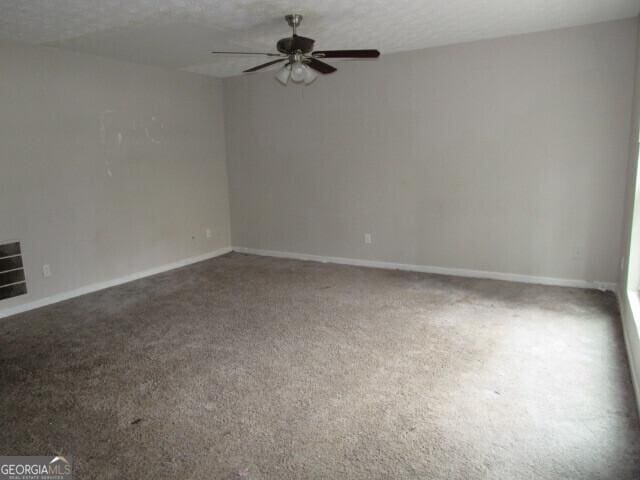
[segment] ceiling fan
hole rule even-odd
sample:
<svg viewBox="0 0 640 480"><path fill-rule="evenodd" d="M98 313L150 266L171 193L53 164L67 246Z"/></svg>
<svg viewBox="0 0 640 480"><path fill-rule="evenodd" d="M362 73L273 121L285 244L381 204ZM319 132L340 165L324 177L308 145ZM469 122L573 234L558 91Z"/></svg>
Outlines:
<svg viewBox="0 0 640 480"><path fill-rule="evenodd" d="M237 52L215 51L210 53L217 54L246 55L262 55L279 58L246 70L242 73L252 73L275 64L286 62L276 76L279 81L285 85L291 80L296 83L310 84L317 78L318 73L327 74L335 72L336 68L319 59L370 59L379 57L380 52L374 49L356 50L337 50L313 51L315 41L313 39L297 35L297 29L301 24L303 17L299 14L292 14L284 16L292 31L292 36L281 39L277 42L276 47L279 53L251 52Z"/></svg>

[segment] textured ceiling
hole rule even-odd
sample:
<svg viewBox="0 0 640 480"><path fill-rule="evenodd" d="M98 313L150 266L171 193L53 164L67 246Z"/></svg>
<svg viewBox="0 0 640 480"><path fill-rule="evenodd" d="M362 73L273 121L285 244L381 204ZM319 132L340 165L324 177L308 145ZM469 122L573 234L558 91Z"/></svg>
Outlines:
<svg viewBox="0 0 640 480"><path fill-rule="evenodd" d="M316 39L316 47L323 49L346 48L378 48L383 54L387 53L592 23L635 16L640 12L640 0L314 0L1 0L0 5L0 39L33 44L42 44L135 62L181 69L216 76L236 75L245 68L267 60L262 57L210 56L210 50L274 51L276 40L291 33L282 17L287 13L303 13L305 18L299 33Z"/></svg>

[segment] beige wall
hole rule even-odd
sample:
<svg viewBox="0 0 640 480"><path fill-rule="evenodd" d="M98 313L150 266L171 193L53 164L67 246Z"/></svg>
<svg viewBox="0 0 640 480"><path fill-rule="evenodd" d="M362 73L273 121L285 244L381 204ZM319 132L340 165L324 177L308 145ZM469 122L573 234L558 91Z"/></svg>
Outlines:
<svg viewBox="0 0 640 480"><path fill-rule="evenodd" d="M0 240L21 240L23 247L29 295L0 302L0 310L201 254L230 246L222 82L196 75L128 64L59 50L0 44ZM43 264L50 264L54 276L43 279ZM205 237L205 228L212 229L212 238Z"/></svg>
<svg viewBox="0 0 640 480"><path fill-rule="evenodd" d="M590 281L616 281L621 248L623 185L627 166L637 21L629 20L393 55L376 62L341 62L338 74L321 78L311 87L282 87L268 74L225 80L226 123L233 219L233 245L251 248ZM0 170L0 240L22 241L30 294L0 302L0 310L217 250L230 245L222 81L51 49L0 44ZM54 275L43 279L41 267L50 264ZM371 246L363 243L365 232L374 236Z"/></svg>
<svg viewBox="0 0 640 480"><path fill-rule="evenodd" d="M234 246L271 250L590 281L616 282L620 252L624 191L635 55L636 20L625 20L569 29L384 56L378 62L336 62L338 73L318 79L311 87L290 86L285 88L272 79L273 72L225 80L225 112ZM373 244L364 245L363 234L372 233Z"/></svg>

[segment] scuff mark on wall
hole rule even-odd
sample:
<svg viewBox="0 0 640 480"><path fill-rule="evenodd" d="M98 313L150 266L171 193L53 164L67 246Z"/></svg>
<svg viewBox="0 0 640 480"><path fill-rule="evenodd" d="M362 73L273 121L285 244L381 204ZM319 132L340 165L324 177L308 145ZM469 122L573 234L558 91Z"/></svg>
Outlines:
<svg viewBox="0 0 640 480"><path fill-rule="evenodd" d="M101 143L106 145L107 141L107 124L110 120L111 116L116 111L108 109L102 112L99 119L100 123L100 137Z"/></svg>
<svg viewBox="0 0 640 480"><path fill-rule="evenodd" d="M129 127L123 129L119 119L120 113L113 109L106 109L99 114L99 136L100 142L103 146L103 151L106 177L114 177L114 166L125 161L128 150L124 147L139 145L149 142L153 144L161 144L166 134L165 123L158 115L142 118L134 118Z"/></svg>
<svg viewBox="0 0 640 480"><path fill-rule="evenodd" d="M148 138L154 143L161 143L160 138L165 134L163 133L164 127L164 122L163 122L155 116L151 116L151 124L147 127L145 127L145 131Z"/></svg>
<svg viewBox="0 0 640 480"><path fill-rule="evenodd" d="M99 118L100 127L99 128L100 143L104 146L105 168L106 174L110 177L114 177L110 167L109 150L109 132L110 128L113 123L113 114L116 113L114 109L107 109L100 113Z"/></svg>
<svg viewBox="0 0 640 480"><path fill-rule="evenodd" d="M160 141L152 137L150 133L149 134L149 129L146 127L144 128L147 138L150 140L154 143L160 143Z"/></svg>

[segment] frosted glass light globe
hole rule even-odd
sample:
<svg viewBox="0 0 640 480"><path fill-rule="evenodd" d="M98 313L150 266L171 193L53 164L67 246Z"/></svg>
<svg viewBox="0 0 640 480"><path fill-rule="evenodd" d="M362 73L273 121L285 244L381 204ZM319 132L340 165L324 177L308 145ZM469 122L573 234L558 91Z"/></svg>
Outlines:
<svg viewBox="0 0 640 480"><path fill-rule="evenodd" d="M305 70L305 75L304 80L305 84L309 85L310 84L316 79L318 75L316 71L310 68L310 67L306 65L304 66Z"/></svg>
<svg viewBox="0 0 640 480"><path fill-rule="evenodd" d="M288 82L291 74L291 70L289 66L285 66L280 70L276 76L276 79L282 83L282 84L287 85Z"/></svg>
<svg viewBox="0 0 640 480"><path fill-rule="evenodd" d="M296 62L292 65L291 70L291 80L295 82L300 82L304 80L306 75L306 71L305 66L300 62Z"/></svg>

